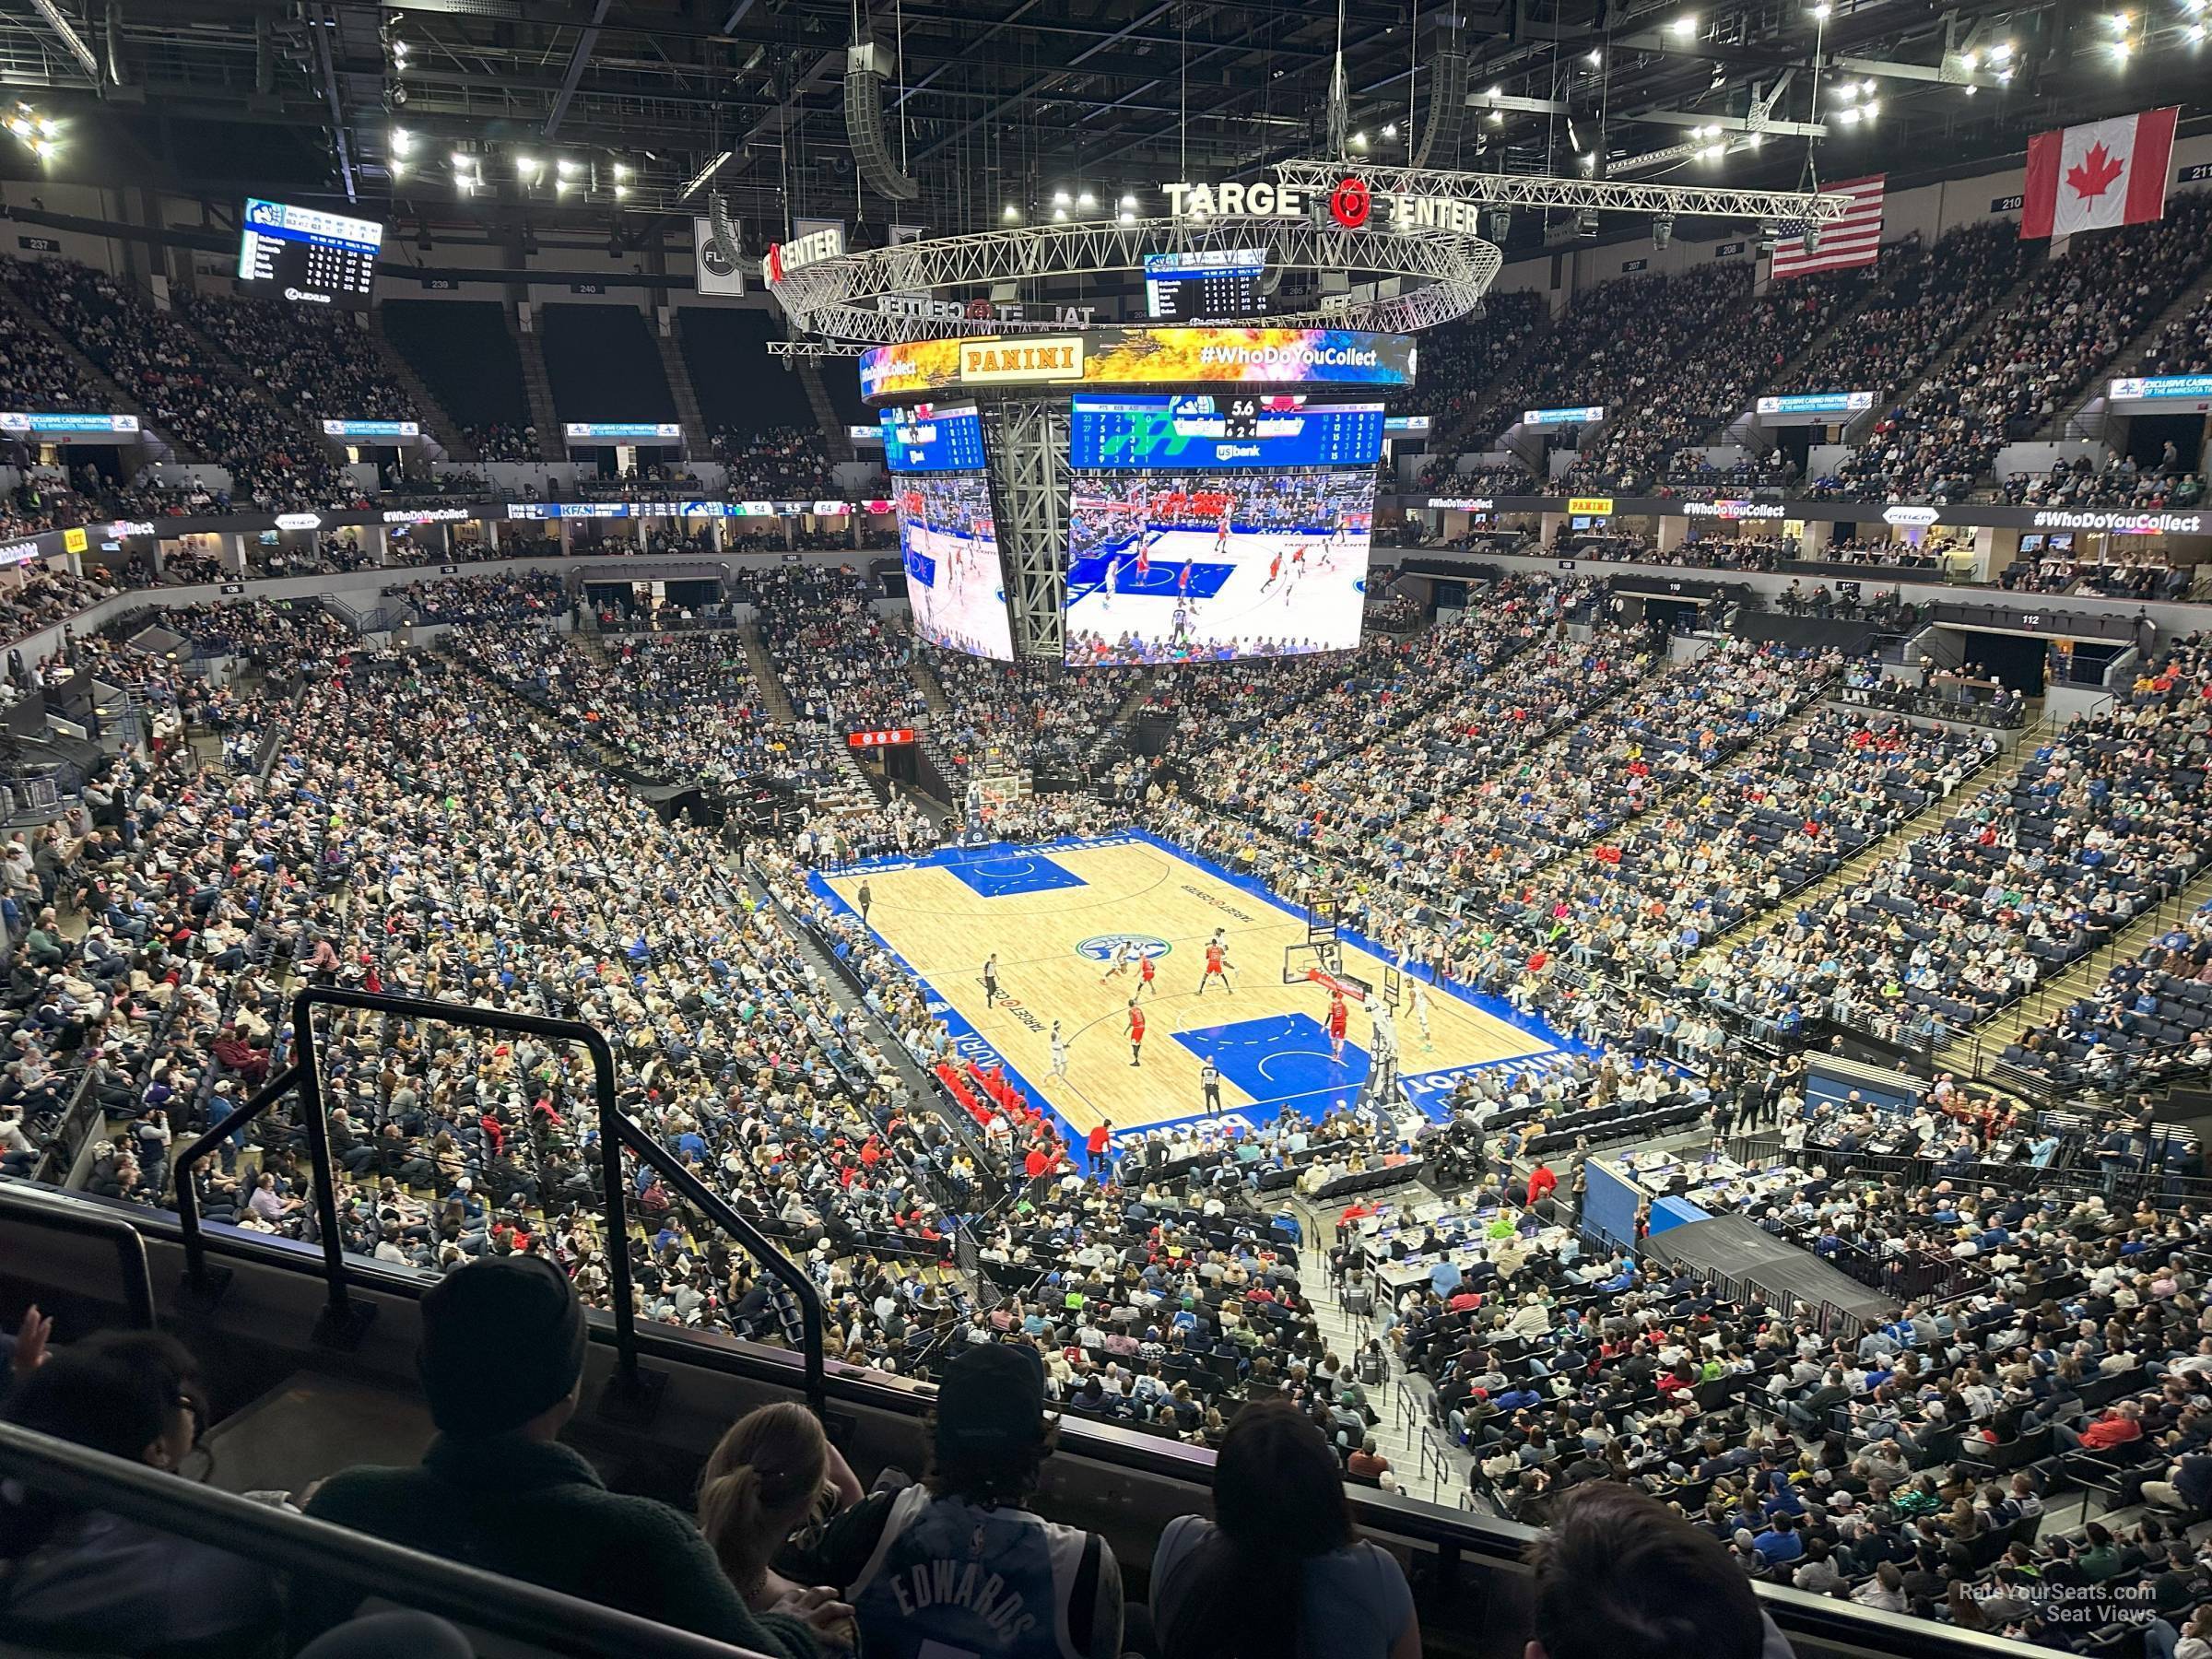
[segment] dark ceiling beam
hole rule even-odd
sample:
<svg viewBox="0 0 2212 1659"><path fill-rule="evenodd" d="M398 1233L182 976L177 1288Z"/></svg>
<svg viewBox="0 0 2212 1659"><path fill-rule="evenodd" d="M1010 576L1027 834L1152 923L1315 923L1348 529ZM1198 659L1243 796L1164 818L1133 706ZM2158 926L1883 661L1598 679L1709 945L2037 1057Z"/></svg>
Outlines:
<svg viewBox="0 0 2212 1659"><path fill-rule="evenodd" d="M555 137L599 39L600 26L610 9L611 0L596 0L590 23L582 29L574 46L551 107L542 129L542 136L549 140Z"/></svg>

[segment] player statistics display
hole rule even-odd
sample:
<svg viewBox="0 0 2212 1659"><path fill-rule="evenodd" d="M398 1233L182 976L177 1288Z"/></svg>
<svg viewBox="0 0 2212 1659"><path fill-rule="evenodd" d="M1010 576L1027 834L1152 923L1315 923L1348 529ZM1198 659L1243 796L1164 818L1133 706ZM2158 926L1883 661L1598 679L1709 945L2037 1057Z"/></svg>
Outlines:
<svg viewBox="0 0 2212 1659"><path fill-rule="evenodd" d="M275 294L297 302L365 309L371 304L383 227L376 222L289 204L250 198L245 203L237 269L238 281L250 292Z"/></svg>
<svg viewBox="0 0 2212 1659"><path fill-rule="evenodd" d="M942 647L1005 661L1014 655L1003 572L984 465L981 419L974 406L943 407L926 405L882 414L887 466L894 475L894 498L900 521L902 556L915 629L923 638Z"/></svg>

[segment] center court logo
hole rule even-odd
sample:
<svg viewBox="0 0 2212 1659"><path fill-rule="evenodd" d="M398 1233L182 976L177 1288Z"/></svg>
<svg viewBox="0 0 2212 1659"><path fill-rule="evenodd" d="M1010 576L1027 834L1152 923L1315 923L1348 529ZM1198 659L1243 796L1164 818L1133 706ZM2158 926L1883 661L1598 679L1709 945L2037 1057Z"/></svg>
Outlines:
<svg viewBox="0 0 2212 1659"><path fill-rule="evenodd" d="M1149 956L1157 959L1171 953L1172 947L1169 941L1155 936L1132 934L1110 934L1083 939L1074 947L1077 955L1088 960L1106 964L1112 960L1118 947L1126 946L1132 958Z"/></svg>

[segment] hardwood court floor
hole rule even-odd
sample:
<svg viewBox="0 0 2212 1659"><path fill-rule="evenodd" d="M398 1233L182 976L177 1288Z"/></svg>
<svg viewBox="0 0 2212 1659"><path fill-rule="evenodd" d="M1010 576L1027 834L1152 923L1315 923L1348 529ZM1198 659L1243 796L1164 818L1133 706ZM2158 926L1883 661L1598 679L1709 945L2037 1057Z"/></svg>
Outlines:
<svg viewBox="0 0 2212 1659"><path fill-rule="evenodd" d="M1288 1106L1313 1112L1355 1097L1367 1067L1370 1019L1353 1008L1344 1065L1330 1059L1324 1028L1329 997L1319 986L1281 984L1285 948L1306 940L1303 916L1147 840L1116 836L1100 842L954 850L919 863L853 870L817 882L855 909L864 882L871 890L870 927L925 985L956 1034L973 1029L962 1051L984 1061L1002 1057L1034 1099L1042 1096L1079 1135L1106 1116L1120 1130L1199 1116L1201 1059L1210 1053L1221 1072L1223 1108L1261 1124ZM1408 1077L1550 1052L1559 1044L1446 992L1430 991L1427 1048L1409 1003L1400 1007L1401 1070ZM1103 984L1113 939L1127 935L1155 954L1155 990L1142 998L1147 1026L1141 1068L1130 1065L1127 1004L1140 985L1136 967ZM1199 994L1206 940L1224 928L1235 994L1215 982ZM1346 940L1345 971L1382 989L1383 962ZM1068 1076L1052 1076L1048 1033L1057 1019L1069 1046ZM987 1008L982 965L995 951L1000 994Z"/></svg>

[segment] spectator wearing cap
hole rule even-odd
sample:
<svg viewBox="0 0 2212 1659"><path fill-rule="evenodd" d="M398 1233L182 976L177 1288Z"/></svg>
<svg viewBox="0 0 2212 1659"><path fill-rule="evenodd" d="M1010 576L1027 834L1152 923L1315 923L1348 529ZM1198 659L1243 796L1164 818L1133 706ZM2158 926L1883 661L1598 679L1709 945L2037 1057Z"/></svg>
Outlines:
<svg viewBox="0 0 2212 1659"><path fill-rule="evenodd" d="M568 1278L543 1258L517 1255L485 1259L457 1269L422 1299L418 1372L438 1435L416 1468L352 1468L326 1479L307 1509L312 1516L612 1606L781 1659L816 1659L821 1648L802 1620L781 1614L751 1614L688 1517L654 1500L609 1492L586 1459L557 1441L580 1399L586 1345L584 1312ZM302 1581L294 1585L300 1636L322 1630L350 1614L353 1600L338 1586Z"/></svg>
<svg viewBox="0 0 2212 1659"><path fill-rule="evenodd" d="M927 1653L957 1652L996 1659L1115 1659L1123 1647L1121 1572L1110 1545L1095 1534L1046 1520L1027 1508L1055 1436L1043 1416L1046 1373L1037 1350L1021 1342L965 1345L944 1371L933 1426L933 1463L924 1480L896 1493L876 1493L832 1521L804 1576L846 1587L869 1659L920 1659Z"/></svg>

